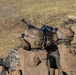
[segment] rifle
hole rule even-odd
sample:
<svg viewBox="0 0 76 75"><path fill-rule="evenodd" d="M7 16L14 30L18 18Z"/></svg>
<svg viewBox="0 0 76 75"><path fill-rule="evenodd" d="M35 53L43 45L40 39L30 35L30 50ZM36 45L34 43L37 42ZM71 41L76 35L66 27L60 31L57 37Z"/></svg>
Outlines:
<svg viewBox="0 0 76 75"><path fill-rule="evenodd" d="M44 25L41 27L41 31L42 29L45 35L48 31L49 35L51 33L52 34L57 33L55 32L59 29L57 28L53 28L52 26L48 26Z"/></svg>
<svg viewBox="0 0 76 75"><path fill-rule="evenodd" d="M29 29L33 28L38 29L38 28L29 23L26 22L24 18L21 20L21 21L27 25L24 25L28 27L28 29Z"/></svg>
<svg viewBox="0 0 76 75"><path fill-rule="evenodd" d="M27 25L24 25L28 27L28 29L29 29L33 28L38 29L44 32L44 34L47 34L45 32L49 31L47 32L51 33L55 33L56 32L58 28L54 28L51 26L47 26L44 24L40 29L27 22L26 22L24 18L21 20L21 21Z"/></svg>
<svg viewBox="0 0 76 75"><path fill-rule="evenodd" d="M41 30L43 32L46 39L47 41L48 37L50 41L54 39L51 37L55 34L58 29L59 28L53 28L52 26L48 26L44 24L40 29L34 26L29 23L26 22L24 18L21 20L21 21L27 25L24 25L28 27L28 29L34 28L35 29ZM23 36L23 35L22 34L22 36Z"/></svg>

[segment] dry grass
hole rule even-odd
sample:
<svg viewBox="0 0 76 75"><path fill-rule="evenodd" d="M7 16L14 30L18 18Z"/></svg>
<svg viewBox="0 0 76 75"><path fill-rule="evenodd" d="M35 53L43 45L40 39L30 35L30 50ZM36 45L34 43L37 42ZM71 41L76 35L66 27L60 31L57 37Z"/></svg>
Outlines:
<svg viewBox="0 0 76 75"><path fill-rule="evenodd" d="M69 16L73 15L71 16L76 17L76 0L0 0L0 57L5 58L9 55L8 54L13 47L19 44L19 42L18 38L20 35L20 34L24 32L26 28L24 26L23 28L23 23L20 22L21 19L24 18L29 22L34 25L38 27L40 27L44 24L49 25L56 26L60 25L63 21L68 19L68 15ZM72 25L74 24L71 25L74 31L76 32L76 24ZM74 42L76 42L76 38L75 36Z"/></svg>
<svg viewBox="0 0 76 75"><path fill-rule="evenodd" d="M27 28L23 27L23 23L20 22L20 19L24 18L29 22L32 24L38 26L36 27L40 27L44 24L49 25L56 26L60 25L63 21L68 19L68 17L66 16L71 15L76 16L76 0L7 0L9 1L5 0L0 0L0 57L1 57L5 58L8 54L10 51L10 49L19 43L19 41L17 37L19 37L22 32L25 32L23 31ZM74 28L75 32L76 32L75 28L76 28L75 26ZM76 41L75 39L74 41Z"/></svg>

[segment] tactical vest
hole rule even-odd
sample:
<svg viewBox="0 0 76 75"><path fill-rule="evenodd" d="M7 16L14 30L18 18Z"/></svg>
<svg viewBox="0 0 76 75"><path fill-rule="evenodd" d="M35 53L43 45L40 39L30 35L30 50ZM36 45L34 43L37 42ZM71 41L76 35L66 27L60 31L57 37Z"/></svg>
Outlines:
<svg viewBox="0 0 76 75"><path fill-rule="evenodd" d="M49 65L48 61L49 61L47 57L47 52L45 50L33 51L29 51L25 50L22 48L21 48L17 51L19 52L21 67L23 75L49 75L49 69L48 65Z"/></svg>
<svg viewBox="0 0 76 75"><path fill-rule="evenodd" d="M76 56L70 53L69 51L69 47L67 45L63 44L59 44L58 47L60 54L60 61L61 67L63 71L64 74L67 75L76 75Z"/></svg>

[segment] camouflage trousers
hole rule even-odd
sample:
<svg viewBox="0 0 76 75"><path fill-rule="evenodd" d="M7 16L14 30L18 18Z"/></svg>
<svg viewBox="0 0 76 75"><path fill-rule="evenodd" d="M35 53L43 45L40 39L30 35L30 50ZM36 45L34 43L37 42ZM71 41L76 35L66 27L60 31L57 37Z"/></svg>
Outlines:
<svg viewBox="0 0 76 75"><path fill-rule="evenodd" d="M52 68L59 69L60 67L60 58L59 51L57 50L55 51L50 53L51 59L50 57L51 62L50 60L51 66Z"/></svg>
<svg viewBox="0 0 76 75"><path fill-rule="evenodd" d="M7 58L9 62L10 66L9 67L9 71L11 72L15 70L15 69L20 67L20 58L18 52L19 46L16 46L16 47L12 49L10 53L9 53Z"/></svg>

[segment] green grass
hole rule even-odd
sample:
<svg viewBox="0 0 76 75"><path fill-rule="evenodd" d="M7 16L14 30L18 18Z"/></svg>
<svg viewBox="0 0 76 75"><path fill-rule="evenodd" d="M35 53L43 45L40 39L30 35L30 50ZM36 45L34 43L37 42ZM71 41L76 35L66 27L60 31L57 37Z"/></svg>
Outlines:
<svg viewBox="0 0 76 75"><path fill-rule="evenodd" d="M23 23L20 22L21 19L24 18L30 23L40 28L43 24L45 24L51 26L55 26L55 27L61 24L62 22L63 24L63 21L68 19L68 15L71 15L76 16L76 0L7 0L9 1L5 0L0 0L0 57L1 57L5 58L8 54L9 53L11 48L12 48L19 43L19 41L17 37L19 37L21 33L23 33L25 31L26 27L23 27ZM75 31L76 33L76 30L74 29ZM74 40L75 42L76 40L76 39ZM75 29L76 27L74 27Z"/></svg>

